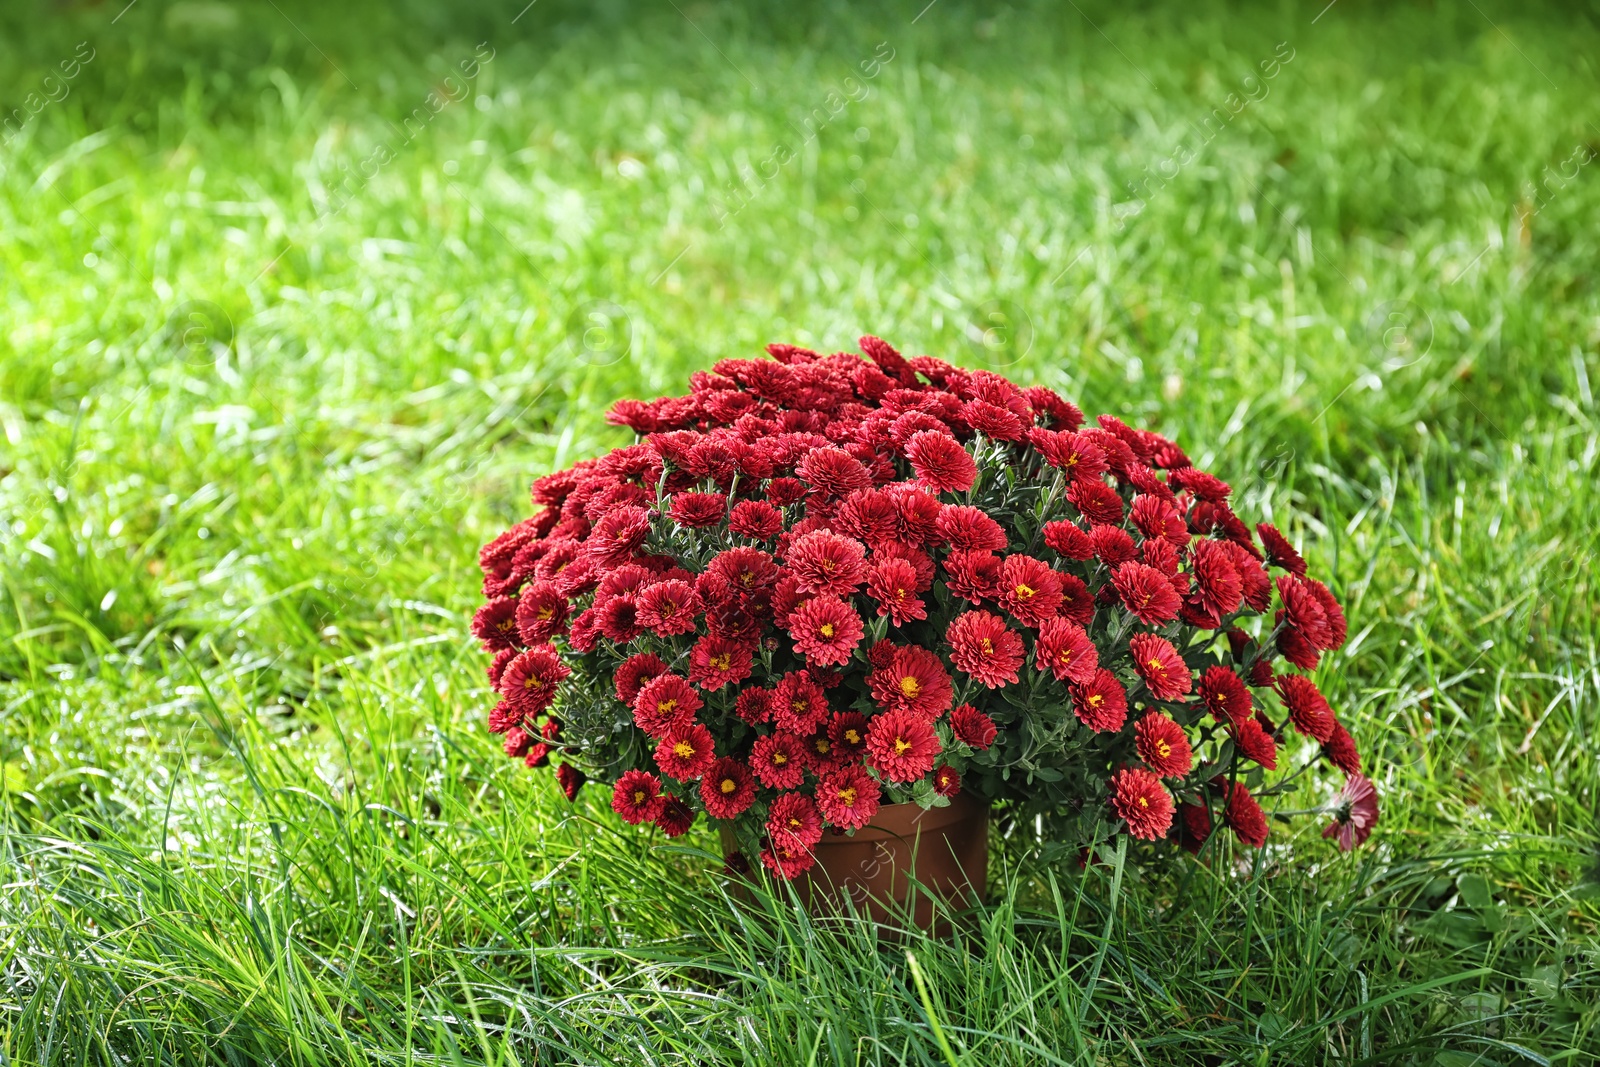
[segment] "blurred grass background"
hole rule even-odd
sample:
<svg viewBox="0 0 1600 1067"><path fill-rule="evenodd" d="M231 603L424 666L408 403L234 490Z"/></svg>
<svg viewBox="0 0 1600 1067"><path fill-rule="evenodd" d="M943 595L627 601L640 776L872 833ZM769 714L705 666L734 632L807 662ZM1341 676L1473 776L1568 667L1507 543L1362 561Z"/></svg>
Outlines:
<svg viewBox="0 0 1600 1067"><path fill-rule="evenodd" d="M6 1062L1520 1063L1600 1063L1596 566L1600 10L1592 4L1418 3L721 4L339 5L112 2L0 5L0 1050ZM1384 793L1384 821L1365 852L1335 855L1312 818L1274 825L1270 849L1209 870L1136 853L1107 941L1105 873L1039 864L1023 845L998 841L996 903L967 947L913 940L921 990L899 945L819 932L778 903L752 918L721 897L713 860L618 826L594 791L570 808L546 777L504 760L480 725L488 697L464 622L478 599L474 549L524 512L531 477L622 441L601 416L615 398L684 390L689 372L776 340L845 349L862 333L1031 382L1168 433L1235 486L1244 512L1286 523L1349 606L1353 638L1321 671Z"/></svg>

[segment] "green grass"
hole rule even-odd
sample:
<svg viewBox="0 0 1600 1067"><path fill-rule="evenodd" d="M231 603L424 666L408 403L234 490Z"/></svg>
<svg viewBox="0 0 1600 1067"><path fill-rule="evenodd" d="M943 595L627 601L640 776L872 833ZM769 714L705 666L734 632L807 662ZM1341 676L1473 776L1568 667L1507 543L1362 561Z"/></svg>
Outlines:
<svg viewBox="0 0 1600 1067"><path fill-rule="evenodd" d="M1600 151L1600 34L1594 12L1503 4L1173 5L867 5L559 4L345 10L334 4L47 5L40 0L0 11L0 100L8 114L85 40L95 57L0 149L0 1062L17 1063L1581 1064L1600 1059L1600 894L1595 884L1600 771L1600 625L1596 621L1600 454L1600 166L1573 150ZM475 547L522 513L531 477L622 440L601 418L613 399L683 389L689 372L776 340L847 348L861 332L1007 374L1166 431L1235 486L1245 512L1284 517L1349 606L1352 639L1320 672L1383 789L1383 822L1364 851L1336 854L1313 818L1275 824L1269 849L1200 866L1132 850L1117 898L1107 869L1045 864L1022 842L997 842L992 900L962 945L817 929L780 900L735 908L721 890L709 833L676 847L618 824L594 790L569 807L551 780L503 759L485 730L482 661L463 631L478 598ZM1294 54L1237 115L1196 132L1282 41ZM424 120L414 111L484 41L491 49L464 98ZM1149 174L1186 145L1196 157L1162 180Z"/></svg>

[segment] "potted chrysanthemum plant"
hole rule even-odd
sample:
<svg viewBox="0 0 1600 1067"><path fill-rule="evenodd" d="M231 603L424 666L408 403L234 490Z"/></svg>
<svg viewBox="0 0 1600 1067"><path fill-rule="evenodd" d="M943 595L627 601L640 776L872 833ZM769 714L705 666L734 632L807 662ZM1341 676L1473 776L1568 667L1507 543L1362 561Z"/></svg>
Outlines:
<svg viewBox="0 0 1600 1067"><path fill-rule="evenodd" d="M903 892L907 874L949 897L982 888L991 807L1076 850L1120 835L1200 849L1221 825L1250 848L1267 841L1269 821L1260 803L1291 731L1348 779L1328 835L1350 849L1369 835L1378 808L1352 739L1308 673L1347 637L1341 606L1273 525L1248 526L1232 511L1228 484L1194 466L1176 442L1105 415L1086 427L1082 411L1050 390L923 356L906 359L879 338L865 337L861 356L770 345L771 359L727 360L692 376L689 395L618 403L609 419L636 432L636 442L533 482L534 513L482 549L485 596L472 628L492 656L487 675L499 699L487 719L509 756L554 769L569 800L587 780L605 783L618 817L677 837L703 815L722 828L732 864L754 856L774 877L866 895Z"/></svg>

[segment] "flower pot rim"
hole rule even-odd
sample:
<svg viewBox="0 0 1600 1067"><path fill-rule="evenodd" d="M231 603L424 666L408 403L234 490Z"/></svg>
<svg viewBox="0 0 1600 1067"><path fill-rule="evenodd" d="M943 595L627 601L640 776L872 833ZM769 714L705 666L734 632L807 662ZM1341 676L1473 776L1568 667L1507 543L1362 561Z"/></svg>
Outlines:
<svg viewBox="0 0 1600 1067"><path fill-rule="evenodd" d="M964 792L952 798L950 805L925 809L913 802L881 806L866 826L856 830L852 836L825 835L819 845L905 838L924 832L937 832L966 822L987 820L990 804L973 795Z"/></svg>

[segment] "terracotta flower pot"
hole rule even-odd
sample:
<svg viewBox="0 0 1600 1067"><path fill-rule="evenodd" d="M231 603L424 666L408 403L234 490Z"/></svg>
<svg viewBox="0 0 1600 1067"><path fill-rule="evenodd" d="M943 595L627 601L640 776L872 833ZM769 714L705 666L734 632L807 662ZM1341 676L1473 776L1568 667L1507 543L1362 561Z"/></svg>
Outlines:
<svg viewBox="0 0 1600 1067"><path fill-rule="evenodd" d="M883 806L869 824L848 837L825 833L815 850L816 866L795 879L793 885L813 915L843 913L845 899L852 901L857 912L881 923L891 918L891 905L903 910L913 879L926 891L918 891L913 916L916 925L927 929L933 922L933 897L960 910L975 898L982 899L987 879L989 806L968 794L960 794L946 807L925 809L914 803ZM722 838L725 855L738 848L729 829L724 828Z"/></svg>

